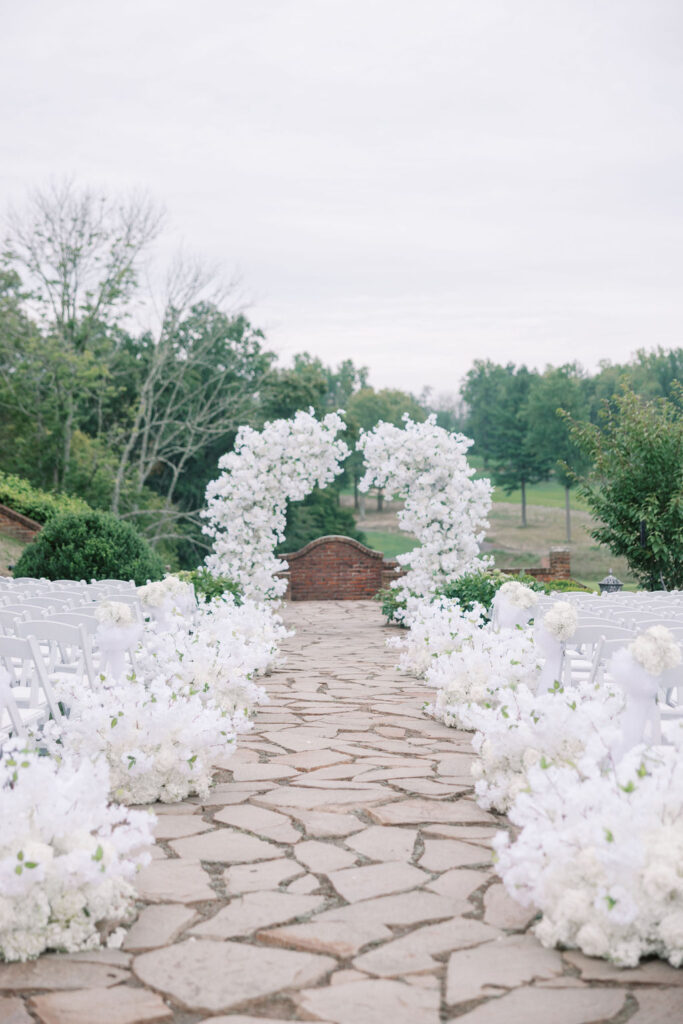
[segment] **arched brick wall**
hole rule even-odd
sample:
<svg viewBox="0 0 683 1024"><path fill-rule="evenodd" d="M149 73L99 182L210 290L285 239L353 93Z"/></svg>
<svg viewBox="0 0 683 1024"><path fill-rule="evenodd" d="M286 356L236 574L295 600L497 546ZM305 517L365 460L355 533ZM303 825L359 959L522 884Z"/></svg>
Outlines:
<svg viewBox="0 0 683 1024"><path fill-rule="evenodd" d="M368 548L357 541L344 536L331 535L316 539L297 552L281 556L288 564L289 591L287 596L291 600L355 600L372 598L383 586L387 569L382 553Z"/></svg>

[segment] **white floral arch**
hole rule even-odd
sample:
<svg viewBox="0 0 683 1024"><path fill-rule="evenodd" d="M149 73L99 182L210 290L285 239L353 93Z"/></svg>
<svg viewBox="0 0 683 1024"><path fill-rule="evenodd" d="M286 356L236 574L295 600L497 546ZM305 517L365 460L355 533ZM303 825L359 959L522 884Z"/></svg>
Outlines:
<svg viewBox="0 0 683 1024"><path fill-rule="evenodd" d="M474 442L460 433L450 433L436 424L436 416L431 415L422 423L413 422L406 413L403 429L381 421L372 431L362 433L358 446L365 456L366 472L359 486L364 492L374 485L400 497L405 504L398 514L399 526L419 539L419 547L398 557L398 562L407 567L407 573L393 585L402 591L423 597L433 593L440 585L472 569L484 567L490 560L480 558L480 547L489 524L486 518L491 506L491 482L487 479L473 479L474 471L467 462L466 453Z"/></svg>
<svg viewBox="0 0 683 1024"><path fill-rule="evenodd" d="M207 567L216 573L228 576L241 586L246 597L259 601L281 597L286 589L287 581L277 575L288 566L274 555L275 546L284 539L287 503L305 498L316 485L323 487L342 471L341 464L351 452L337 435L346 425L336 412L317 420L311 411L298 411L292 419L281 419L266 423L261 432L244 425L238 432L234 449L219 459L220 476L206 487L207 507L203 514L207 521L203 531L214 539L213 550L206 560Z"/></svg>
<svg viewBox="0 0 683 1024"><path fill-rule="evenodd" d="M207 567L238 582L247 597L258 600L282 597L287 582L278 575L288 566L274 555L276 545L284 539L287 501L301 500L317 486L323 487L339 474L350 449L337 436L345 424L337 412L318 421L311 412L298 412L292 419L267 422L261 432L245 426L239 429L234 450L219 459L220 476L208 485L204 532L213 538L213 550L207 559ZM364 491L375 485L399 496L405 503L398 515L400 527L416 536L420 546L398 558L409 570L397 584L401 590L425 597L442 583L486 562L479 557L480 545L488 524L486 518L492 500L489 480L475 480L465 455L472 442L461 434L452 434L437 425L434 415L418 424L406 416L404 429L380 421L372 431L362 432L358 447L364 453L367 469L359 488Z"/></svg>

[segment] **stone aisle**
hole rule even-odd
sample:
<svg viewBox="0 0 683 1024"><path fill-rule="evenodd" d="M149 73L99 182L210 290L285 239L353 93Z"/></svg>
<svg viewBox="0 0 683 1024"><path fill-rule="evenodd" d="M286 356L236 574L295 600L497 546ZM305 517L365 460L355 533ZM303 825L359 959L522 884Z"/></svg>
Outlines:
<svg viewBox="0 0 683 1024"><path fill-rule="evenodd" d="M428 692L395 671L396 654L383 645L388 634L376 605L365 601L290 605L285 616L298 633L287 645L287 663L267 681L272 704L260 712L255 730L225 762L209 802L160 807L156 858L138 880L144 906L121 951L44 957L32 964L0 966L0 1024L149 1024L168 1020L180 1024L268 1024L290 1020L351 1024L427 1024L455 1020L462 1024L660 1024L683 1020L683 973L656 961L626 973L578 954L544 950L528 932L529 916L506 897L490 866L490 836L504 822L480 810L471 798L469 737L428 720L420 710Z"/></svg>

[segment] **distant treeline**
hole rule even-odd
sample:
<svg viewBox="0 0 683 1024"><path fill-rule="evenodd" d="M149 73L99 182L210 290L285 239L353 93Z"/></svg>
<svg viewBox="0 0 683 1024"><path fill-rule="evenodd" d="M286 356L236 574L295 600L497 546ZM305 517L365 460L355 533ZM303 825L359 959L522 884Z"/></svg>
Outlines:
<svg viewBox="0 0 683 1024"><path fill-rule="evenodd" d="M313 407L317 413L346 409L347 441L352 449L360 431L384 419L399 426L406 411L417 421L436 411L440 425L469 433L486 468L498 485L511 490L554 473L568 486L572 480L557 460L581 468L558 407L579 419L596 419L602 400L610 400L625 379L642 396L668 395L673 378L683 379L683 351L642 353L625 366L605 365L592 376L571 365L538 373L519 367L477 362L467 376L461 394L434 398L427 389L418 398L403 391L370 387L367 370L344 358L334 368L303 352L295 357L291 367L280 367L262 332L250 322L238 305L235 288L226 287L198 262L178 257L163 276L149 270L149 256L161 226L160 212L146 199L113 200L67 183L33 195L24 209L12 215L0 266L0 469L48 491L68 493L130 521L175 565L195 566L206 548L200 517L206 485L216 475L218 458L233 446L237 429ZM362 473L362 458L354 451L336 488L356 485ZM319 497L312 496L310 516L323 516Z"/></svg>

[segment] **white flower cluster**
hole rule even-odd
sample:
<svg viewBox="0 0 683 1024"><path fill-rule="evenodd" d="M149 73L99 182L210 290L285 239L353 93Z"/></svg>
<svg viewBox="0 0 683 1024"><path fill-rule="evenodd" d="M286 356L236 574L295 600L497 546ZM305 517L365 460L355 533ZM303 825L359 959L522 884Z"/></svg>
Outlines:
<svg viewBox="0 0 683 1024"><path fill-rule="evenodd" d="M214 703L203 702L197 694L177 696L162 678L145 684L128 680L125 686L107 686L107 679L98 690L85 689L81 682L63 679L57 686L58 695L70 711L60 722L51 721L43 728L42 743L55 758L65 756L79 765L92 765L101 758L108 764L112 799L127 804L180 801L191 794L208 796L214 758L229 752L236 742L231 718L220 711Z"/></svg>
<svg viewBox="0 0 683 1024"><path fill-rule="evenodd" d="M406 415L404 429L380 421L372 431L362 433L357 447L364 453L366 472L359 485L361 492L375 486L401 498L405 503L398 515L400 528L415 535L420 545L412 551L398 556L398 562L408 567L408 573L395 583L403 595L411 592L421 596L432 594L440 585L464 573L486 565L488 561L480 557L480 545L488 525L486 517L491 505L491 483L486 479L472 480L474 471L467 462L466 453L473 442L461 434L451 433L436 425L436 416L430 416L424 423L415 423Z"/></svg>
<svg viewBox="0 0 683 1024"><path fill-rule="evenodd" d="M145 585L137 588L137 595L142 605L144 610L161 629L169 629L169 619L173 617L181 619L194 613L197 603L194 587L191 583L180 580L177 576L169 574L161 581L149 582Z"/></svg>
<svg viewBox="0 0 683 1024"><path fill-rule="evenodd" d="M558 683L546 693L538 693L535 661L575 634L578 620L573 605L558 601L538 624L534 638L530 630L504 629L495 634L490 625L479 626L450 605L435 603L412 612L413 627L407 640L402 642L404 668L416 670L439 689L433 711L447 724L476 731L472 744L480 756L473 769L477 800L483 808L507 811L520 832L514 843L506 832L497 837L498 870L511 896L543 913L536 932L544 944L579 948L587 955L605 957L620 965L635 965L641 956L656 954L679 967L683 960L683 721L665 724L665 745L660 744L655 694L666 672L679 662L678 648L667 629L652 629L612 657L609 667L616 685L583 683L564 690ZM656 745L642 745L646 717L656 717L651 734Z"/></svg>
<svg viewBox="0 0 683 1024"><path fill-rule="evenodd" d="M681 663L681 649L673 634L666 627L655 625L640 633L630 645L628 649L635 661L650 675L657 676L668 670L675 668Z"/></svg>
<svg viewBox="0 0 683 1024"><path fill-rule="evenodd" d="M484 625L485 608L477 603L469 613L463 611L458 601L442 597L438 597L432 601L409 599L408 606L410 629L401 636L389 639L386 644L401 651L398 667L401 672L423 678L436 657L459 648L466 637L472 636Z"/></svg>
<svg viewBox="0 0 683 1024"><path fill-rule="evenodd" d="M100 625L120 627L126 627L132 625L135 621L132 608L126 603L113 600L105 600L98 603L95 612L95 618Z"/></svg>
<svg viewBox="0 0 683 1024"><path fill-rule="evenodd" d="M466 712L471 705L495 706L507 699L507 690L523 683L532 686L538 670L537 653L530 631L517 629L495 632L490 623L480 628L474 626L468 636L463 636L457 648L435 658L426 673L426 683L437 690L435 701L429 710L446 725L466 729L470 728Z"/></svg>
<svg viewBox="0 0 683 1024"><path fill-rule="evenodd" d="M549 635L559 642L566 642L574 636L578 625L578 614L576 608L568 601L555 601L542 620L543 627Z"/></svg>
<svg viewBox="0 0 683 1024"><path fill-rule="evenodd" d="M505 813L518 794L528 788L528 770L539 764L575 764L588 760L596 763L605 757L619 732L616 720L623 707L623 699L614 689L583 683L568 690L557 689L538 696L523 684L505 693L501 703L491 707L471 706L460 713L466 728L476 730L472 746L480 756L472 767L477 801L483 808Z"/></svg>
<svg viewBox="0 0 683 1024"><path fill-rule="evenodd" d="M344 423L338 414L329 414L320 422L311 412L298 411L292 419L267 422L261 432L245 426L238 431L234 449L219 459L220 476L206 487L207 508L203 514L207 521L203 531L213 539L213 551L206 560L209 570L238 582L246 597L259 601L282 596L286 589L286 581L276 576L288 566L274 555L275 546L284 539L287 502L303 499L317 485L324 488L341 470L341 464L349 453L347 446L335 436L344 428Z"/></svg>
<svg viewBox="0 0 683 1024"><path fill-rule="evenodd" d="M239 607L232 596L226 596L199 607L184 628L178 628L174 619L171 624L174 628L167 632L148 630L138 656L138 665L142 677L162 677L175 694L187 696L197 693L203 702L213 702L232 718L235 731L240 732L249 727L249 721L257 705L267 702L267 693L255 680L270 670L276 658L279 642L288 634L279 617L269 607L247 600Z"/></svg>
<svg viewBox="0 0 683 1024"><path fill-rule="evenodd" d="M679 967L683 962L683 776L680 748L635 748L613 769L581 778L575 769L565 766L536 767L528 771L528 791L519 794L509 813L521 832L513 844L503 832L495 840L499 871L509 892L519 902L539 908L544 914L535 932L545 946L577 947L588 956L604 957L621 966L636 966L641 956L656 955Z"/></svg>
<svg viewBox="0 0 683 1024"><path fill-rule="evenodd" d="M496 596L506 601L512 606L519 609L528 610L534 608L538 603L538 594L529 587L515 580L510 580L501 586L497 592Z"/></svg>
<svg viewBox="0 0 683 1024"><path fill-rule="evenodd" d="M138 867L150 861L145 848L152 844L153 815L108 803L109 780L103 761L83 762L77 766L67 760L57 761L12 743L6 744L0 763L0 957L6 960L26 960L48 949L70 952L96 948L106 936L107 930L134 917L135 890L130 882Z"/></svg>

